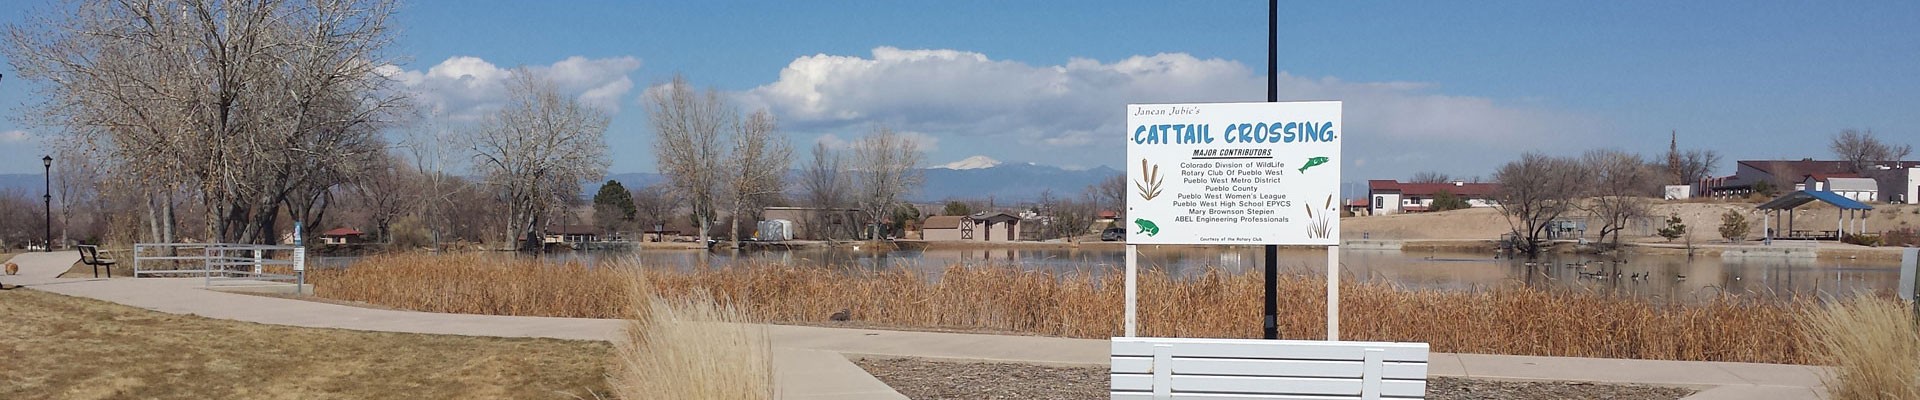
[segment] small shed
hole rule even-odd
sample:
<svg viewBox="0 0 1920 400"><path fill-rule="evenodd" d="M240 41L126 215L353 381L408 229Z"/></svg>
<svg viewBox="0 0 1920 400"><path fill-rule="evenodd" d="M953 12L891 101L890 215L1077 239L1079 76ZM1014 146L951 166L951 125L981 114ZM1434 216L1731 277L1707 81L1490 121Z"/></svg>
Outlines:
<svg viewBox="0 0 1920 400"><path fill-rule="evenodd" d="M329 245L340 245L349 244L360 241L365 234L359 230L347 227L340 227L321 233L322 244Z"/></svg>

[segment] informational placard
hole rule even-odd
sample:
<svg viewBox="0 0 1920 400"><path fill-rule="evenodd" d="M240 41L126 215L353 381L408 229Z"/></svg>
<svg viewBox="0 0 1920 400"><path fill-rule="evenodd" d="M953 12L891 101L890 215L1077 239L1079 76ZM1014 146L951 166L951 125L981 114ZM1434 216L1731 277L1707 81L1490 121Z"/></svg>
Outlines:
<svg viewBox="0 0 1920 400"><path fill-rule="evenodd" d="M1308 102L1167 104L1129 104L1127 111L1128 159L1127 244L1305 245L1337 245L1339 236L1342 117L1342 103L1338 101Z"/></svg>

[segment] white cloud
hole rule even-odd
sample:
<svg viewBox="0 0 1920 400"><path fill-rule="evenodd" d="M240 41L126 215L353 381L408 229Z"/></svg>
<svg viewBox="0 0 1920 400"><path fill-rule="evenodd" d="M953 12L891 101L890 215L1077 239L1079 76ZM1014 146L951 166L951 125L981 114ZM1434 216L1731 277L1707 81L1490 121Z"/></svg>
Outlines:
<svg viewBox="0 0 1920 400"><path fill-rule="evenodd" d="M503 105L507 99L506 84L515 72L513 68L503 68L476 56L454 56L423 71L410 70L389 66L380 69L380 73L392 77L413 94L415 100L427 111L452 120L476 120ZM595 59L573 56L549 65L527 67L527 71L552 79L561 92L573 95L582 102L615 115L621 110L621 101L634 86L629 74L640 67L641 61L633 56Z"/></svg>
<svg viewBox="0 0 1920 400"><path fill-rule="evenodd" d="M26 131L20 130L7 130L9 131L0 132L0 143L15 143L28 141L30 139L30 135Z"/></svg>
<svg viewBox="0 0 1920 400"><path fill-rule="evenodd" d="M940 138L923 133L907 131L909 132L896 132L896 135L915 141L916 147L923 152L932 152L939 149L938 145ZM842 150L849 149L864 138L857 137L850 140L842 138L835 134L823 134L816 138L814 142L826 145L829 149Z"/></svg>
<svg viewBox="0 0 1920 400"><path fill-rule="evenodd" d="M1093 146L1117 150L1121 140L1107 140L1123 129L1125 103L1263 101L1265 77L1239 62L1173 53L1131 57L1112 62L1075 58L1062 65L1037 65L989 58L986 54L953 50L908 50L882 46L867 57L818 54L797 58L781 71L777 81L736 94L744 106L769 108L781 117L783 126L801 132L855 132L871 123L884 123L904 131L923 132L936 141L945 138L971 144L986 142L1006 151L1028 151L1023 155L994 154L1000 157L1050 159L1057 163L1110 163L1108 151L1060 153L1060 149ZM1349 82L1334 78L1311 78L1282 73L1277 81L1282 100L1344 100L1347 137L1406 143L1537 143L1541 135L1577 134L1588 121L1571 114L1505 105L1488 98L1440 94L1432 84L1413 82Z"/></svg>

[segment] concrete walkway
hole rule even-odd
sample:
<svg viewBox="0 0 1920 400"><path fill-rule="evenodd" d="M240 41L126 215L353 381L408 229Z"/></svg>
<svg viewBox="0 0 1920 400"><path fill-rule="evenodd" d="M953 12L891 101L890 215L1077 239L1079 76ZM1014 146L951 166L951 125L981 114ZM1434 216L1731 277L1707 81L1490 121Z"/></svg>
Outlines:
<svg viewBox="0 0 1920 400"><path fill-rule="evenodd" d="M0 282L61 294L98 299L163 312L271 324L324 328L479 336L536 337L582 340L614 340L626 324L621 320L475 315L383 310L281 298L235 294L203 289L205 280L194 278L166 278L60 279L55 277L79 258L75 253L15 257L22 269L21 275L0 277ZM801 399L905 399L849 361L848 357L909 357L967 361L991 361L1103 367L1108 364L1108 340L770 325L768 329L774 346L775 372L783 397ZM1821 368L1795 365L1576 358L1434 353L1431 357L1430 375L1487 379L1569 381L1679 386L1705 389L1689 399L1822 399Z"/></svg>

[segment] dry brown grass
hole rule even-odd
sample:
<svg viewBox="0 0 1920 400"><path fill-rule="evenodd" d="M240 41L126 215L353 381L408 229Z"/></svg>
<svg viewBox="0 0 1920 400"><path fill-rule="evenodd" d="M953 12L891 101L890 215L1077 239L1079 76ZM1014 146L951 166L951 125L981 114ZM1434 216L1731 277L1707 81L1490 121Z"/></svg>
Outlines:
<svg viewBox="0 0 1920 400"><path fill-rule="evenodd" d="M770 399L774 398L771 345L764 325L756 324L738 309L718 304L705 294L697 293L675 299L664 299L647 289L651 286L636 278L631 291L631 322L623 339L616 342L615 365L609 378L614 394L626 399Z"/></svg>
<svg viewBox="0 0 1920 400"><path fill-rule="evenodd" d="M531 399L574 399L606 392L605 373L611 346L601 342L492 338L368 332L276 326L162 313L93 300L23 289L0 292L0 399L369 399L392 398L447 399L500 398Z"/></svg>
<svg viewBox="0 0 1920 400"><path fill-rule="evenodd" d="M1920 337L1916 337L1911 307L1899 301L1864 295L1848 303L1835 305L1822 310L1810 310L1804 320L1806 329L1813 339L1817 362L1835 366L1835 373L1826 383L1833 398L1839 400L1868 399L1920 399Z"/></svg>
<svg viewBox="0 0 1920 400"><path fill-rule="evenodd" d="M677 298L704 291L723 305L736 306L760 320L778 323L826 324L830 315L845 308L858 323L916 329L982 330L1080 338L1104 338L1122 334L1122 274L1059 274L1004 267L951 267L936 280L901 268L869 273L767 265L681 272L612 263L611 267L556 266L484 255L437 256L397 255L370 259L346 270L315 275L320 296L423 311L606 318L625 317L624 271L639 269L664 298ZM1634 298L1514 288L1467 292L1401 290L1382 283L1343 283L1342 339L1428 342L1436 352L1782 363L1809 363L1808 342L1795 318L1811 304L1725 298L1696 305L1668 306ZM1145 336L1259 338L1261 274L1208 273L1184 280L1149 271L1140 277L1140 331ZM1280 325L1283 337L1298 340L1324 337L1324 279L1286 275L1279 279Z"/></svg>

